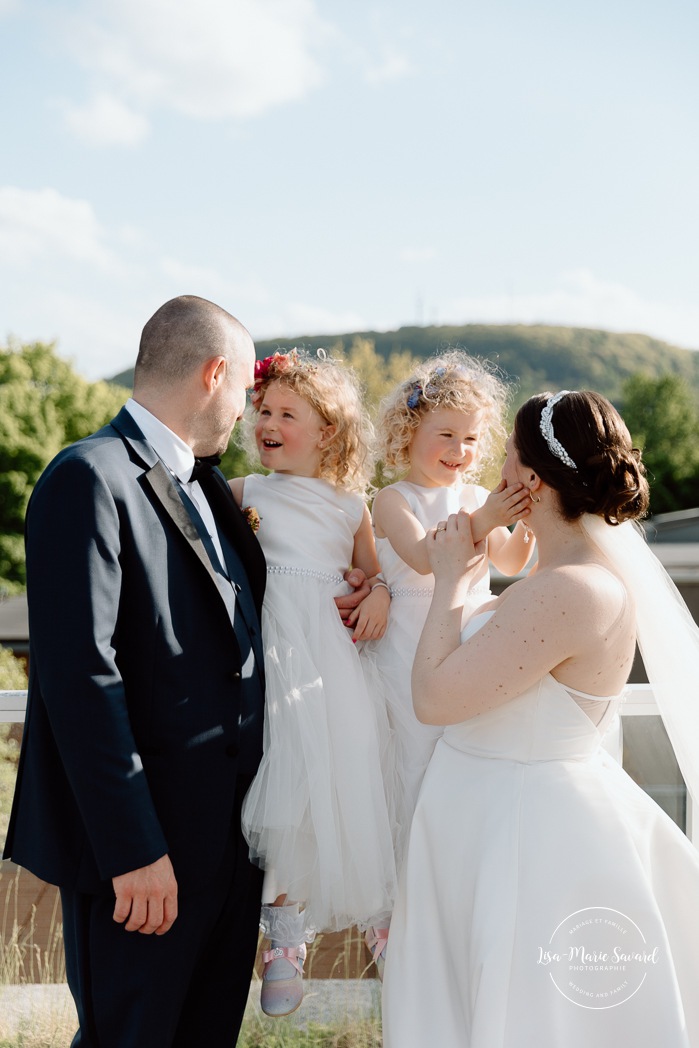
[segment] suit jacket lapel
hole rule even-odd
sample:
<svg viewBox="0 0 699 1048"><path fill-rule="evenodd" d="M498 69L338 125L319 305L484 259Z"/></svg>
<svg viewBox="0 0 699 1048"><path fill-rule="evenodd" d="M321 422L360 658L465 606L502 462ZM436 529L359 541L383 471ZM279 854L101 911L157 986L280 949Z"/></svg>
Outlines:
<svg viewBox="0 0 699 1048"><path fill-rule="evenodd" d="M181 499L169 472L146 439L128 409L124 407L110 423L146 467L145 478L168 514L193 550L219 591L220 581L207 553L195 525ZM212 507L217 525L224 528L241 558L249 580L258 616L260 615L266 580L266 563L258 541L234 499L224 475L216 469L206 493L215 503Z"/></svg>
<svg viewBox="0 0 699 1048"><path fill-rule="evenodd" d="M219 588L219 579L193 520L183 502L169 472L159 458L155 464L146 472L145 477L160 502L206 570L217 589Z"/></svg>
<svg viewBox="0 0 699 1048"><path fill-rule="evenodd" d="M212 507L218 528L223 528L241 560L249 581L258 615L260 614L266 581L266 563L260 544L253 531L232 495L230 488L222 473L216 469L209 480L205 481L205 493Z"/></svg>
<svg viewBox="0 0 699 1048"><path fill-rule="evenodd" d="M175 483L170 473L143 435L135 420L126 407L112 420L111 425L131 448L145 468L144 478L206 571L225 604L227 603L221 591L221 582L212 564L195 524L181 499Z"/></svg>

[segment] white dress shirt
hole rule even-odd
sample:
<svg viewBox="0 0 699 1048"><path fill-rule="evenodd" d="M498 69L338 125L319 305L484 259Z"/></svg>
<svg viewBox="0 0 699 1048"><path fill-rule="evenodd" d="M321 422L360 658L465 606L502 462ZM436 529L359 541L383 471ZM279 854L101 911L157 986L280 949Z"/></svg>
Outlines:
<svg viewBox="0 0 699 1048"><path fill-rule="evenodd" d="M191 447L149 411L130 397L125 406L141 430L146 439L168 470L183 486L199 512L220 559L221 566L225 566L225 560L214 518L210 507L198 480L192 483L190 479L195 457Z"/></svg>

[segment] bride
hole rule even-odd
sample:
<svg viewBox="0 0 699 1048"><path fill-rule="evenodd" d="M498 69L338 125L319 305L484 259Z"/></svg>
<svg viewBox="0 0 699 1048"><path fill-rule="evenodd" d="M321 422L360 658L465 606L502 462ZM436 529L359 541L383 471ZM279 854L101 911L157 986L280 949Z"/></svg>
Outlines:
<svg viewBox="0 0 699 1048"><path fill-rule="evenodd" d="M407 860L393 919L384 982L384 1043L387 1048L608 1048L699 1048L699 854L678 828L602 749L600 739L620 703L638 639L648 676L688 786L699 799L699 633L676 590L634 524L647 511L648 489L639 455L617 410L598 393L566 392L533 396L518 412L503 471L505 481L525 484L532 500L527 525L537 538L538 569L474 615L460 638L461 606L485 551L472 543L468 514L453 515L430 533L430 558L436 581L431 611L417 650L413 673L414 708L421 722L447 726L428 768L413 821Z"/></svg>

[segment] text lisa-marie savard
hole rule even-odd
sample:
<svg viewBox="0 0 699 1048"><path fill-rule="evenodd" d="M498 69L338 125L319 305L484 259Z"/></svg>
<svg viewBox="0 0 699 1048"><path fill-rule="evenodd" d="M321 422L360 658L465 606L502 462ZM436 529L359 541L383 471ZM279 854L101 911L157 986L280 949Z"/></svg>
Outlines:
<svg viewBox="0 0 699 1048"><path fill-rule="evenodd" d="M550 964L563 962L576 963L586 966L595 965L608 965L623 970L626 963L657 964L659 960L659 951L657 946L651 951L626 951L617 946L605 951L588 950L582 945L568 947L567 951L562 953L538 948L537 964L546 966Z"/></svg>

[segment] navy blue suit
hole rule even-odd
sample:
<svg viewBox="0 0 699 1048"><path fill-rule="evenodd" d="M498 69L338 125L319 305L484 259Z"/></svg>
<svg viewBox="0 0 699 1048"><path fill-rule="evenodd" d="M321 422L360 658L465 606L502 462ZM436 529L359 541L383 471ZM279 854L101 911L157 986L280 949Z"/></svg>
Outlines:
<svg viewBox="0 0 699 1048"><path fill-rule="evenodd" d="M240 832L239 803L262 755L263 663L259 618L265 583L265 558L219 470L203 487L214 514L226 560L225 576L214 568L177 485L125 408L107 427L62 451L45 470L31 497L26 524L30 651L29 703L16 791L4 855L63 890L69 975L89 1001L75 1045L123 1048L233 1044L239 1018L230 1017L230 997L245 998L256 940L261 875L249 863ZM111 878L154 862L167 852L178 882L180 917L164 937L144 936L110 924ZM170 1016L125 1019L120 1032L108 1033L103 1019L91 1013L107 990L84 985L97 952L112 956L123 981L137 968L161 967L163 987L149 989ZM238 963L245 971L224 971L219 989L229 987L218 1008L226 1017L206 1030L194 984L200 982L202 1002L213 990L213 972L196 969L207 952L219 967ZM234 900L245 909L243 941L236 942ZM219 917L195 915L218 897ZM96 904L106 916L103 941L93 909ZM212 945L198 940L198 926L208 923ZM110 1027L124 1005L111 1003Z"/></svg>

